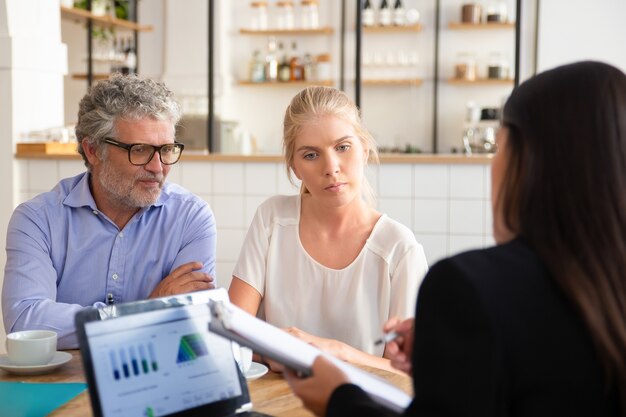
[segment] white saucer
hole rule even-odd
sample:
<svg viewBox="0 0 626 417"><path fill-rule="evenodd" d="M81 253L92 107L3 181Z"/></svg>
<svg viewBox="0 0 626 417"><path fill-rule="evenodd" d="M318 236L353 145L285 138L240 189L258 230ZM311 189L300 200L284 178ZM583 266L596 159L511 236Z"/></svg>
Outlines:
<svg viewBox="0 0 626 417"><path fill-rule="evenodd" d="M11 373L21 375L34 375L47 373L63 365L72 359L72 355L67 352L57 351L52 359L49 363L44 365L24 366L11 364L6 354L0 355L0 368Z"/></svg>
<svg viewBox="0 0 626 417"><path fill-rule="evenodd" d="M268 371L268 367L262 364L254 362L252 362L250 369L246 372L245 376L248 381L251 381L259 378L266 374Z"/></svg>

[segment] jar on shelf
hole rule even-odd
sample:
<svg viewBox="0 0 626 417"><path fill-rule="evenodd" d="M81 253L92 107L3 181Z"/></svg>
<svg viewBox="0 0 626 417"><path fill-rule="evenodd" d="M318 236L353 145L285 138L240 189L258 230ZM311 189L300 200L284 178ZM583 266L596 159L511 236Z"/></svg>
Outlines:
<svg viewBox="0 0 626 417"><path fill-rule="evenodd" d="M301 27L304 29L315 29L319 28L319 0L301 0Z"/></svg>
<svg viewBox="0 0 626 417"><path fill-rule="evenodd" d="M293 1L278 1L276 4L277 8L276 19L276 29L283 30L289 30L294 29L295 24L294 9L294 5Z"/></svg>
<svg viewBox="0 0 626 417"><path fill-rule="evenodd" d="M492 79L509 79L509 64L508 60L504 54L497 52L492 52L489 56L487 71L487 78Z"/></svg>
<svg viewBox="0 0 626 417"><path fill-rule="evenodd" d="M316 81L330 81L331 77L331 71L330 54L319 54L316 58Z"/></svg>
<svg viewBox="0 0 626 417"><path fill-rule="evenodd" d="M462 5L461 12L461 23L478 24L481 22L482 10L481 5L477 3L467 3Z"/></svg>
<svg viewBox="0 0 626 417"><path fill-rule="evenodd" d="M466 52L462 52L457 55L455 66L454 77L459 80L474 81L476 80L476 61L473 53Z"/></svg>
<svg viewBox="0 0 626 417"><path fill-rule="evenodd" d="M489 23L505 23L507 20L507 6L506 2L502 1L491 1L487 6L485 12L485 21Z"/></svg>
<svg viewBox="0 0 626 417"><path fill-rule="evenodd" d="M250 3L251 10L250 19L250 30L268 30L268 3L265 1L256 1Z"/></svg>

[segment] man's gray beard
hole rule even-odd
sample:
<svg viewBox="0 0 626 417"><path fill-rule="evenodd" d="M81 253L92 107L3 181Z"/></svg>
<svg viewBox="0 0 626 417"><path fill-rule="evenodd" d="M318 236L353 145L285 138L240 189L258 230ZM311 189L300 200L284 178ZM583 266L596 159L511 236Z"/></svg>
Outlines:
<svg viewBox="0 0 626 417"><path fill-rule="evenodd" d="M155 203L160 195L164 177L156 175L138 175L131 179L126 178L117 171L111 167L110 163L105 162L102 170L98 178L99 182L113 200L115 204L130 208L141 208L149 206ZM134 189L135 182L141 179L152 179L160 181L159 189L153 192L147 193L141 193Z"/></svg>

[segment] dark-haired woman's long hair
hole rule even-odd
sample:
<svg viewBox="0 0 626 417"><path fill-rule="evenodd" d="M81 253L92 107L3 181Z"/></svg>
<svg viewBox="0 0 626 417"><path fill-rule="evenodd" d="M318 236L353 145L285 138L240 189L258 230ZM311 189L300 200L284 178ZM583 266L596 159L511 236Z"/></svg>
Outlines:
<svg viewBox="0 0 626 417"><path fill-rule="evenodd" d="M596 62L581 62L556 68L534 77L515 89L504 108L503 123L509 130L507 145L509 164L498 203L503 209L505 225L528 241L547 265L553 277L579 311L590 333L599 357L604 366L608 381L617 391L622 416L626 416L626 75L612 66Z"/></svg>

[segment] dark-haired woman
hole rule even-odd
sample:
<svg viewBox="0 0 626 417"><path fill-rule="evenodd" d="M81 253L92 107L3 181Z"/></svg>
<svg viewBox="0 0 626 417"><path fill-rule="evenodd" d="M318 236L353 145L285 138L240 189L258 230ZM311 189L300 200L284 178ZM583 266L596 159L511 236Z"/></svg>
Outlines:
<svg viewBox="0 0 626 417"><path fill-rule="evenodd" d="M457 255L433 266L419 290L415 319L387 325L387 330L395 328L403 336L387 346L395 355L393 362L399 368L412 371L415 397L404 415L427 416L626 416L626 75L614 67L596 62L581 62L552 69L530 79L514 90L504 108L497 153L492 163L492 195L495 247ZM317 359L311 378L299 379L288 373L287 377L294 390L315 414L333 416L356 415L394 415L374 402L327 360Z"/></svg>

